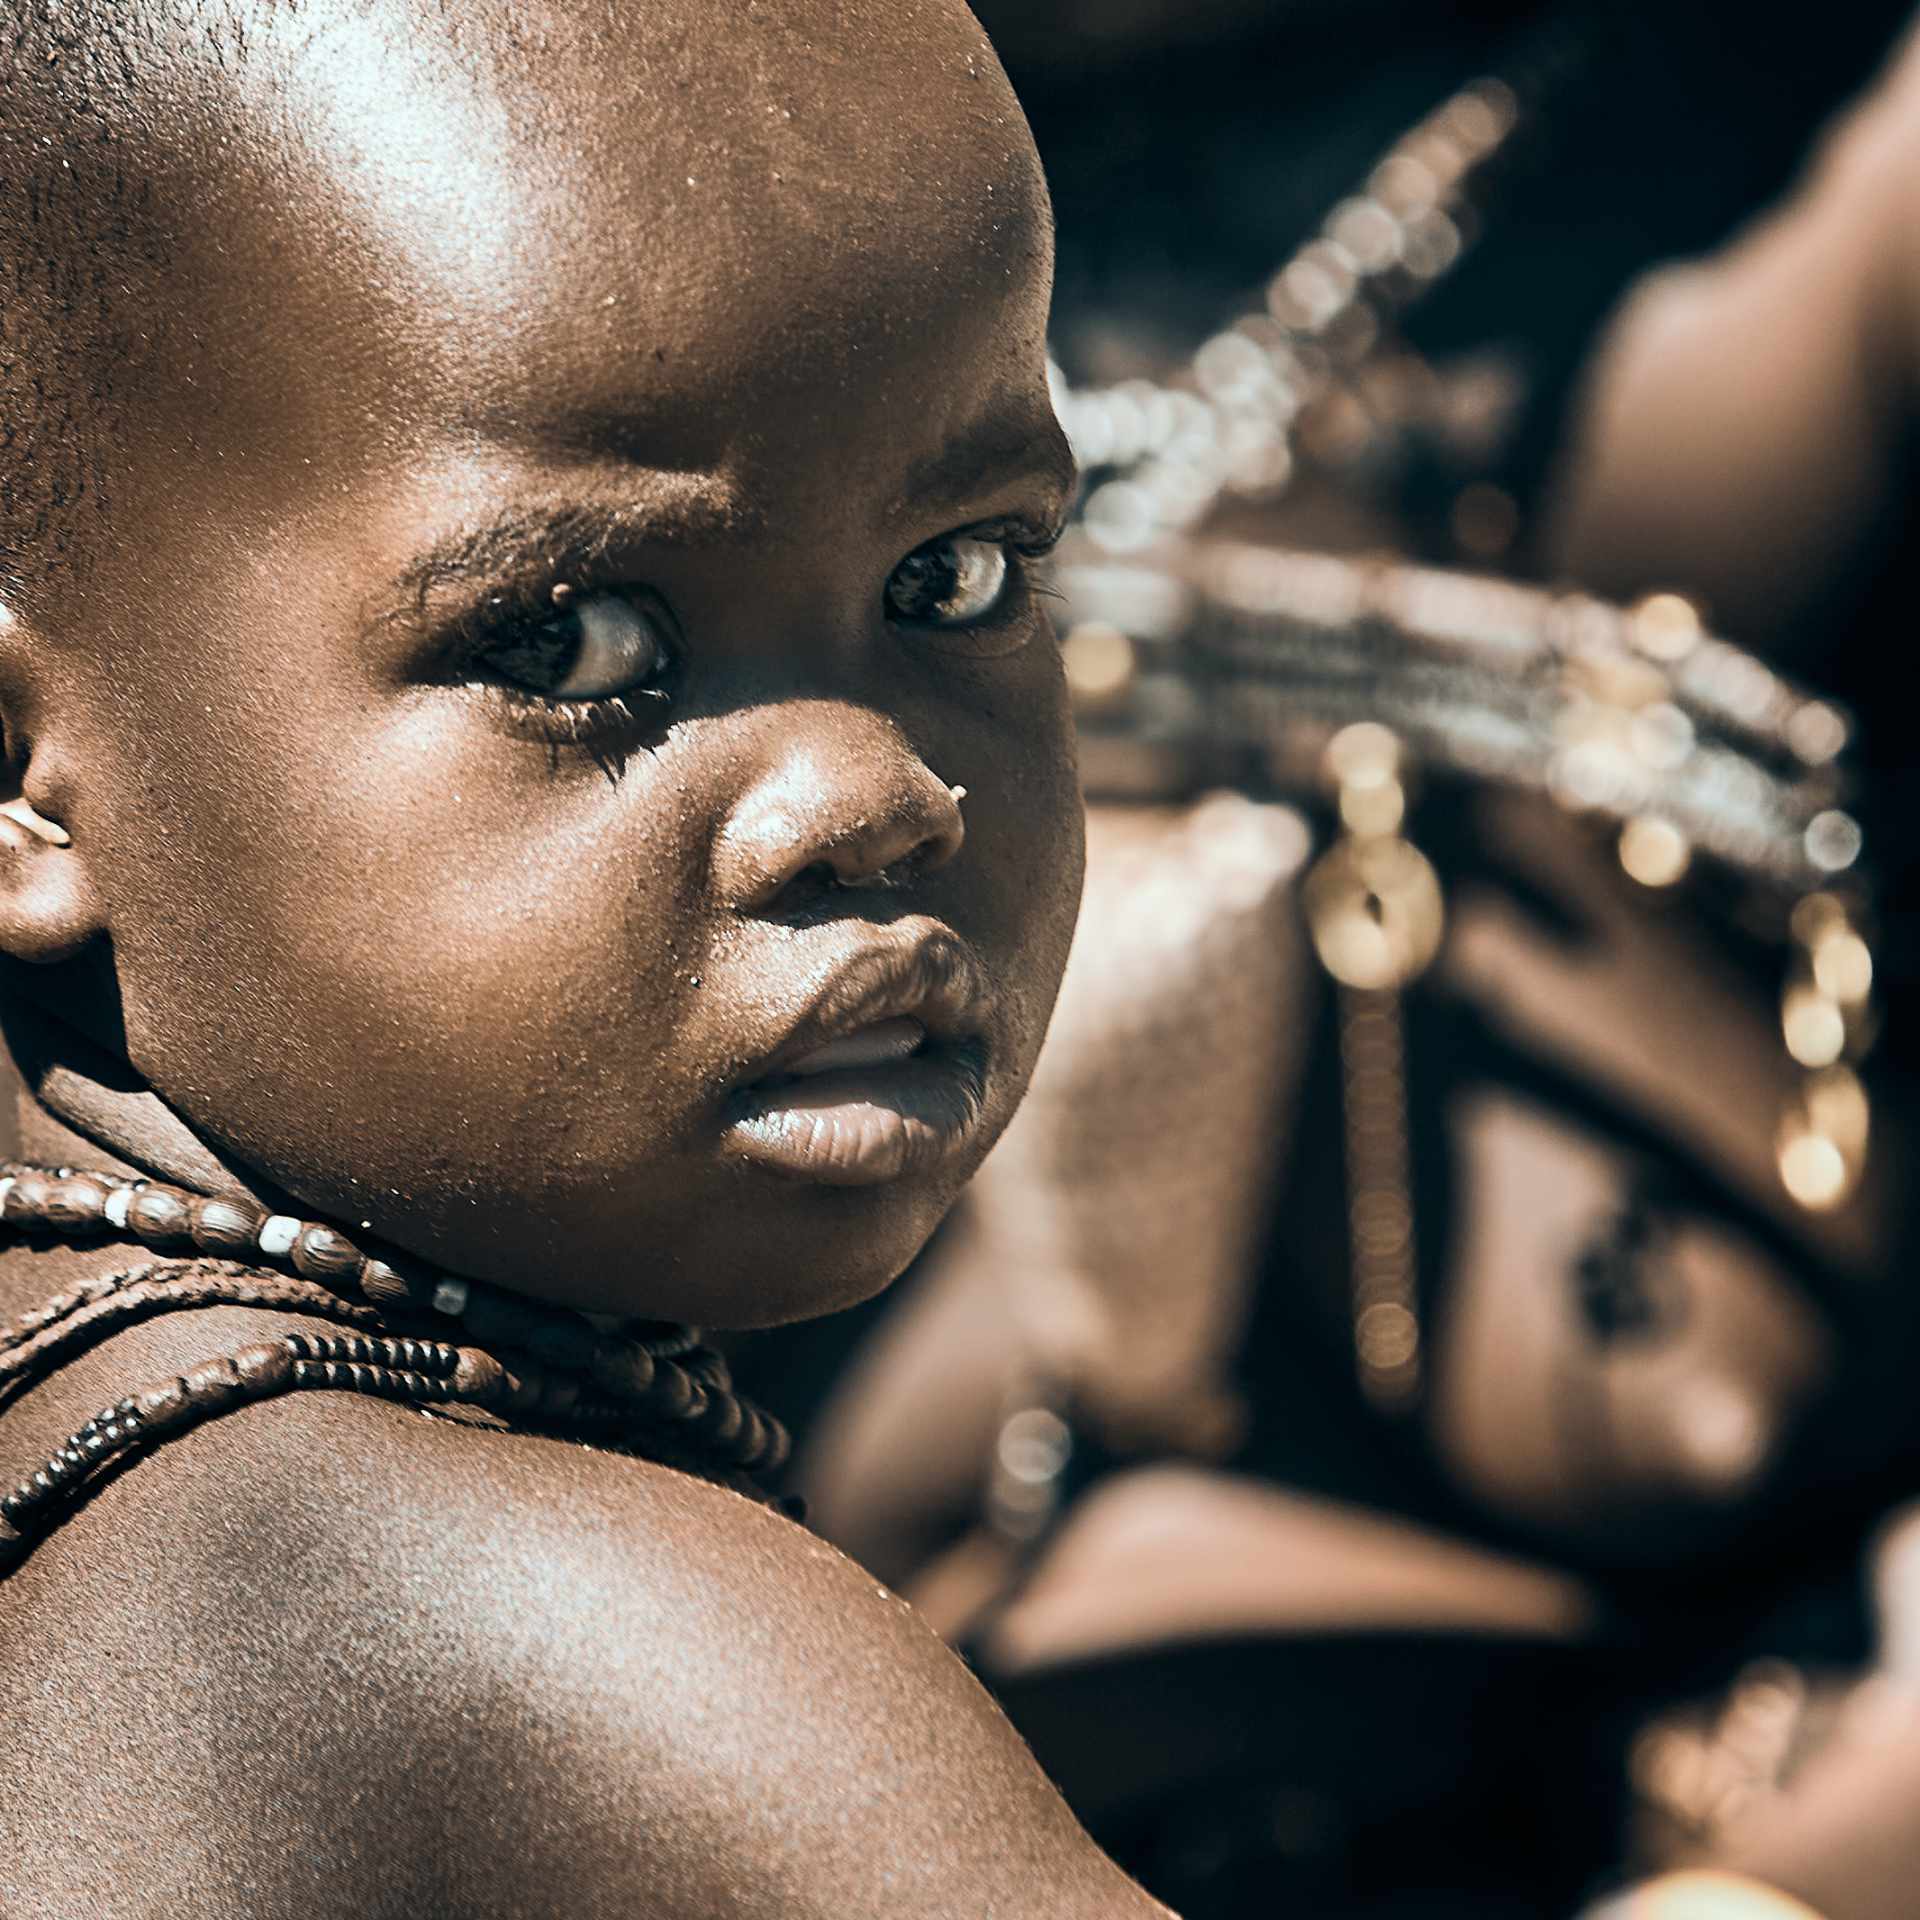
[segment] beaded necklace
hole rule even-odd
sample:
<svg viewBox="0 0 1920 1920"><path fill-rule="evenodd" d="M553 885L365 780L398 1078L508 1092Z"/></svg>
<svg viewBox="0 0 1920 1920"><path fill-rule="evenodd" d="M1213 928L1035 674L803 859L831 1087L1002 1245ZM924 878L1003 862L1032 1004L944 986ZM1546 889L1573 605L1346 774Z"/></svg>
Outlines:
<svg viewBox="0 0 1920 1920"><path fill-rule="evenodd" d="M665 1454L723 1478L769 1474L785 1461L789 1439L780 1424L734 1391L723 1359L676 1323L633 1321L603 1332L582 1316L407 1260L372 1257L334 1227L163 1184L97 1172L10 1165L0 1168L0 1234L84 1244L120 1234L168 1258L80 1281L0 1330L0 1402L118 1330L164 1312L229 1305L297 1312L335 1322L335 1328L254 1342L128 1395L99 1412L0 1501L0 1578L71 1512L105 1468L243 1406L300 1390L360 1392L424 1409L466 1406L624 1452ZM425 1336L452 1321L464 1342Z"/></svg>

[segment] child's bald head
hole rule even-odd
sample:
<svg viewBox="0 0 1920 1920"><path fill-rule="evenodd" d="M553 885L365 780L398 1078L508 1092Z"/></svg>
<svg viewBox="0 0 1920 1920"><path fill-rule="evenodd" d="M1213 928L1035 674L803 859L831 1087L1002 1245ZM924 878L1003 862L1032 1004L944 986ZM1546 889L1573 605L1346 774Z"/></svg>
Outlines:
<svg viewBox="0 0 1920 1920"><path fill-rule="evenodd" d="M836 298L907 327L969 252L1029 271L1046 246L1045 196L1019 111L979 30L958 0L557 0L530 6L421 0L31 0L0 46L0 582L88 566L116 506L155 487L170 501L181 464L245 454L238 442L293 425L301 404L336 388L336 354L392 356L390 398L409 379L471 384L476 348L496 379L485 399L511 410L528 356L586 348L625 361L696 345L739 373L833 327ZM724 326L748 275L791 295L790 328L743 340ZM143 464L133 443L171 457ZM851 373L863 346L842 340ZM581 311L556 317L563 292Z"/></svg>
<svg viewBox="0 0 1920 1920"><path fill-rule="evenodd" d="M1058 530L1073 477L1045 384L1049 212L1025 124L975 23L957 0L297 0L279 4L45 4L7 32L0 230L9 292L0 367L12 443L0 453L0 698L11 822L0 816L0 953L55 964L38 1004L115 1051L188 1126L299 1199L480 1275L541 1275L573 1301L725 1323L810 1311L872 1290L908 1259L1012 1111L1045 1025L1077 898L1077 817L1062 678L1021 558ZM857 985L930 995L926 1047L875 1091L789 1093L769 1065Z"/></svg>

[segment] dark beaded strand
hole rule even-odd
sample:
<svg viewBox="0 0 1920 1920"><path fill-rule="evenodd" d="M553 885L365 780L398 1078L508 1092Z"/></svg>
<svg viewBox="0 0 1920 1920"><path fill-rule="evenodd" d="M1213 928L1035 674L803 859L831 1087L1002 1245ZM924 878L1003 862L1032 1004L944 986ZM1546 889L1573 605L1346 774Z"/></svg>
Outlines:
<svg viewBox="0 0 1920 1920"><path fill-rule="evenodd" d="M374 1309L345 1300L313 1284L260 1273L231 1262L156 1262L93 1279L50 1301L0 1332L0 1392L45 1374L78 1351L139 1320L161 1313L196 1307L233 1306L317 1314L367 1328L380 1325Z"/></svg>
<svg viewBox="0 0 1920 1920"><path fill-rule="evenodd" d="M25 1555L96 1471L118 1457L161 1442L242 1405L304 1389L349 1390L416 1404L462 1402L485 1405L498 1397L502 1369L490 1355L433 1342L352 1335L295 1335L243 1347L123 1399L91 1418L46 1463L0 1499L0 1573Z"/></svg>
<svg viewBox="0 0 1920 1920"><path fill-rule="evenodd" d="M580 1316L421 1266L371 1257L336 1229L158 1183L18 1165L0 1168L0 1226L22 1235L81 1242L119 1233L159 1252L194 1250L208 1259L167 1261L79 1282L0 1330L0 1392L49 1370L75 1350L156 1311L229 1304L321 1314L361 1330L337 1334L301 1334L247 1348L120 1403L96 1418L0 1503L0 1566L23 1549L36 1514L70 1494L103 1461L249 1402L304 1388L356 1391L419 1405L460 1404L577 1427L642 1446L645 1433L720 1469L762 1474L780 1466L789 1446L783 1427L734 1393L724 1361L685 1327L639 1322L604 1334ZM513 1350L510 1362L476 1346L457 1346L380 1332L382 1310L453 1317L474 1339ZM252 1270L262 1260L292 1271L277 1275Z"/></svg>

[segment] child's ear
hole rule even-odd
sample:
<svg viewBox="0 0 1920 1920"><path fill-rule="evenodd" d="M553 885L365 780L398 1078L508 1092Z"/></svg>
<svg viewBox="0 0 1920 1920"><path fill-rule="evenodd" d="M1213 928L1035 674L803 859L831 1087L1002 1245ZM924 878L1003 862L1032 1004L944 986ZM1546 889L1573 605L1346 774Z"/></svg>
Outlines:
<svg viewBox="0 0 1920 1920"><path fill-rule="evenodd" d="M58 757L33 740L36 637L31 624L0 599L0 954L27 963L46 964L69 959L104 930L86 856L60 819L62 782L57 769Z"/></svg>
<svg viewBox="0 0 1920 1920"><path fill-rule="evenodd" d="M102 930L83 854L63 825L41 813L23 794L0 802L0 953L25 962L44 964L69 959Z"/></svg>

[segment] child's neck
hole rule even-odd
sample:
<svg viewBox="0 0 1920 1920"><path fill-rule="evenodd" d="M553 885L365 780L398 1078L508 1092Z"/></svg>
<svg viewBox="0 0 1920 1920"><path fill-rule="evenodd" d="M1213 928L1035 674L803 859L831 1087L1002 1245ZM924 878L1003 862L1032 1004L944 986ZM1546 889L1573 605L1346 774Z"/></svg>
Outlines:
<svg viewBox="0 0 1920 1920"><path fill-rule="evenodd" d="M25 1088L20 1105L21 1157L37 1163L89 1167L161 1178L198 1191L277 1204L276 1199L199 1137L145 1082L120 1053L112 1052L46 1010L7 1005L4 1037Z"/></svg>
<svg viewBox="0 0 1920 1920"><path fill-rule="evenodd" d="M28 1019L8 1018L7 1039L25 1086L18 1103L19 1158L27 1163L155 1177L196 1191L252 1200L277 1212L280 1198L227 1164L121 1062L110 1057L57 1020L36 1014ZM126 1247L9 1244L0 1237L0 1322L7 1322L68 1285L125 1261Z"/></svg>

